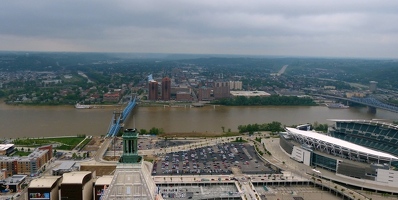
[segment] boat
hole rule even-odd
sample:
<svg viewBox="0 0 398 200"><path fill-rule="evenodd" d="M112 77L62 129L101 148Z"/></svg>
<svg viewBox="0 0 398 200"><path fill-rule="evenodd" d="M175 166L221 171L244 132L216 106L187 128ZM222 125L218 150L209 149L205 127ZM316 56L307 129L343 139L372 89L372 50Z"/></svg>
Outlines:
<svg viewBox="0 0 398 200"><path fill-rule="evenodd" d="M80 109L89 109L93 107L90 105L85 105L77 103L76 105L75 103L75 108Z"/></svg>
<svg viewBox="0 0 398 200"><path fill-rule="evenodd" d="M332 103L330 104L324 104L329 108L338 108L345 109L350 107L340 103Z"/></svg>

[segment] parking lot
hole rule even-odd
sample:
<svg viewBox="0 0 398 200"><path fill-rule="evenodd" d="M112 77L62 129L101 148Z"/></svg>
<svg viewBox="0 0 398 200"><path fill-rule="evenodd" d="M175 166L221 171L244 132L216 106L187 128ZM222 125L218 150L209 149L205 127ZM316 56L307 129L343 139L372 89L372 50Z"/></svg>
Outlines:
<svg viewBox="0 0 398 200"><path fill-rule="evenodd" d="M175 174L181 175L185 174L189 175L196 174L232 174L232 168L239 169L242 173L251 174L263 174L265 173L270 174L274 171L260 160L255 152L254 147L244 143L223 143L214 146L202 147L185 151L181 151L162 155L159 161L155 162L152 171L152 175L170 175Z"/></svg>

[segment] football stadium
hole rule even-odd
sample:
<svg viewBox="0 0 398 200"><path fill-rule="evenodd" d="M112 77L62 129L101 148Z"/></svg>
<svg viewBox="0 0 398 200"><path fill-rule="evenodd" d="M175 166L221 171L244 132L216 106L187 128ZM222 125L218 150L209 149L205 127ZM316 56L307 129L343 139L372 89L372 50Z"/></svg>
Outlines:
<svg viewBox="0 0 398 200"><path fill-rule="evenodd" d="M280 143L281 148L293 159L304 164L312 167L325 169L334 173L339 176L350 177L357 180L371 181L377 184L393 187L398 187L398 126L390 123L371 120L333 120L334 126L330 127L327 134L311 131L311 125L307 124L299 126L295 128L286 128L286 132L281 134Z"/></svg>

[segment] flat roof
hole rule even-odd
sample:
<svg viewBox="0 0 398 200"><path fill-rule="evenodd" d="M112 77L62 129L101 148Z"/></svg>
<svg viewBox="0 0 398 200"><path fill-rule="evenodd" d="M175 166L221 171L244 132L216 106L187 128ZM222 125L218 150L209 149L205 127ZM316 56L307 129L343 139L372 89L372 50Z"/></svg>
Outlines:
<svg viewBox="0 0 398 200"><path fill-rule="evenodd" d="M64 173L63 176L62 184L80 184L82 183L85 176L92 173L89 171L73 171L75 172Z"/></svg>
<svg viewBox="0 0 398 200"><path fill-rule="evenodd" d="M4 151L14 146L14 144L0 144L0 151Z"/></svg>
<svg viewBox="0 0 398 200"><path fill-rule="evenodd" d="M17 185L23 181L27 176L28 175L14 175L10 177L9 177L4 180L4 183L7 185Z"/></svg>
<svg viewBox="0 0 398 200"><path fill-rule="evenodd" d="M371 154L377 156L389 158L398 160L398 157L396 157L390 154L370 149L353 143L347 142L347 141L336 138L322 134L312 131L303 131L293 128L286 128L288 131L294 134L298 134L307 137L313 138L324 142L331 143L334 145L344 147L342 148L350 149L367 154Z"/></svg>
<svg viewBox="0 0 398 200"><path fill-rule="evenodd" d="M67 170L72 168L76 163L75 161L64 161L66 162L62 162L60 165L53 169L53 171L60 170Z"/></svg>
<svg viewBox="0 0 398 200"><path fill-rule="evenodd" d="M270 96L270 94L266 92L262 91L230 91L230 94L234 96L243 96L247 97L256 96Z"/></svg>
<svg viewBox="0 0 398 200"><path fill-rule="evenodd" d="M35 179L32 180L29 185L29 188L51 188L54 184L55 183L62 177L60 176L45 176Z"/></svg>
<svg viewBox="0 0 398 200"><path fill-rule="evenodd" d="M105 175L101 177L100 177L95 181L95 185L110 185L112 181L114 176L112 175Z"/></svg>

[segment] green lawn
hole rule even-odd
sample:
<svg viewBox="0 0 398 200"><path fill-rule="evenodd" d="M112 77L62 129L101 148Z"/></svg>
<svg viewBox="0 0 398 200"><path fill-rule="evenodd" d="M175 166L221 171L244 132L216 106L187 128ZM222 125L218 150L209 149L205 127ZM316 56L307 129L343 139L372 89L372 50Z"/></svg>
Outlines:
<svg viewBox="0 0 398 200"><path fill-rule="evenodd" d="M13 142L16 146L33 147L33 148L51 144L58 144L58 147L54 149L71 150L83 140L86 138L84 137L61 137L59 138L29 138L17 139Z"/></svg>

